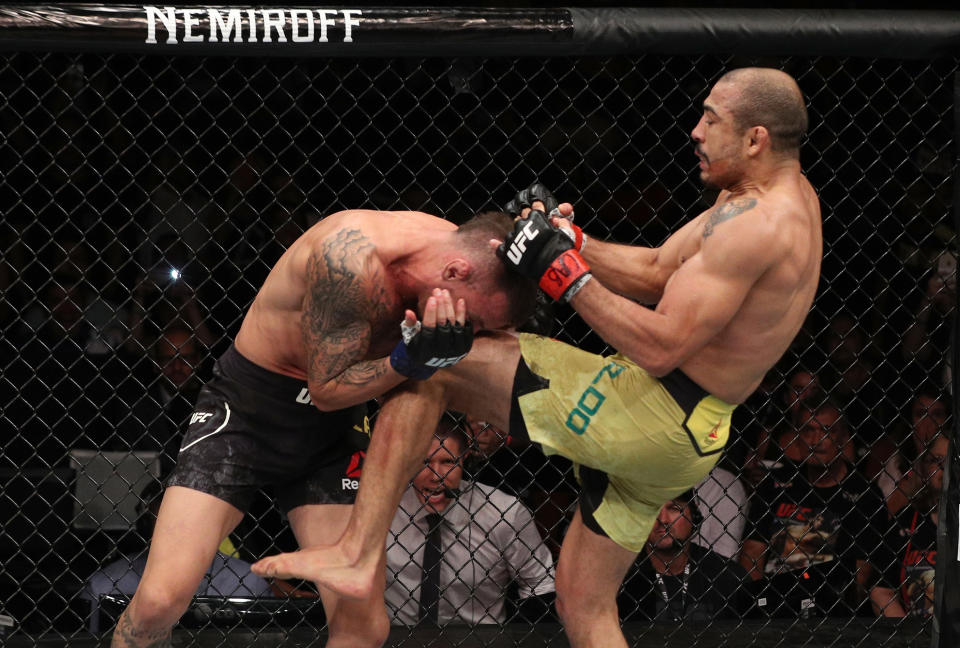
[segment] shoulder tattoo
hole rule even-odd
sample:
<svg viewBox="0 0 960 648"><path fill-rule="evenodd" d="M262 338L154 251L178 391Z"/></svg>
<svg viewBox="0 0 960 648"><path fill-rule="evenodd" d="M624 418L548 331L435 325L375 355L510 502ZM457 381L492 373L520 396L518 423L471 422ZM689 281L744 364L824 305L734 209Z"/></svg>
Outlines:
<svg viewBox="0 0 960 648"><path fill-rule="evenodd" d="M310 361L309 373L320 376L331 371L335 374L344 368L342 364L350 365L366 352L369 341L369 311L376 294L371 294L371 287L382 283L379 277L369 277L364 269L366 253L374 249L374 245L358 229L340 231L309 259L306 272L307 290L302 316L302 327Z"/></svg>
<svg viewBox="0 0 960 648"><path fill-rule="evenodd" d="M740 198L728 202L711 210L704 228L703 234L703 238L709 237L713 232L716 225L735 217L755 207L758 201L754 198Z"/></svg>

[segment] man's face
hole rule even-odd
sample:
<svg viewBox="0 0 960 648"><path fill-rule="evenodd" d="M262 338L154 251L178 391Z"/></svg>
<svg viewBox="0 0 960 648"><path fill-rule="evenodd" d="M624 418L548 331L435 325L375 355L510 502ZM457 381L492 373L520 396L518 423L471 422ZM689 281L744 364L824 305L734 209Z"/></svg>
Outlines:
<svg viewBox="0 0 960 648"><path fill-rule="evenodd" d="M949 450L949 439L945 436L941 435L932 441L926 451L918 459L920 476L926 484L928 489L935 492L941 492L943 487L943 476Z"/></svg>
<svg viewBox="0 0 960 648"><path fill-rule="evenodd" d="M803 402L815 394L819 388L818 378L808 371L798 371L791 376L788 382L784 395L785 404L792 412L796 412Z"/></svg>
<svg viewBox="0 0 960 648"><path fill-rule="evenodd" d="M913 401L911 405L911 416L914 442L918 450L922 450L941 432L945 430L947 414L946 404L929 396L919 395Z"/></svg>
<svg viewBox="0 0 960 648"><path fill-rule="evenodd" d="M808 465L819 466L829 466L841 457L843 445L846 441L846 434L844 426L837 411L831 408L826 408L816 412L802 411L799 420L801 426L799 436L807 444L809 451L803 462Z"/></svg>
<svg viewBox="0 0 960 648"><path fill-rule="evenodd" d="M831 357L846 364L855 360L863 349L863 336L855 320L845 316L837 316L831 321L826 334L826 345Z"/></svg>
<svg viewBox="0 0 960 648"><path fill-rule="evenodd" d="M656 520L648 540L648 546L655 550L666 550L682 547L693 533L693 522L689 504L682 501L672 500L663 506Z"/></svg>
<svg viewBox="0 0 960 648"><path fill-rule="evenodd" d="M452 500L443 489L455 490L459 488L462 477L462 469L459 458L463 451L459 446L459 442L451 437L441 440L434 438L424 462L424 466L413 479L413 484L418 500L432 512L441 512L449 506Z"/></svg>
<svg viewBox="0 0 960 648"><path fill-rule="evenodd" d="M690 135L696 144L695 151L699 159L700 179L709 188L724 189L738 182L745 172L747 138L746 133L737 127L730 107L734 106L739 91L736 86L730 83L717 83L704 102L702 116Z"/></svg>
<svg viewBox="0 0 960 648"><path fill-rule="evenodd" d="M184 386L194 375L195 369L199 361L199 354L191 335L185 331L171 331L158 341L155 351L155 360L162 374L171 385L178 389Z"/></svg>

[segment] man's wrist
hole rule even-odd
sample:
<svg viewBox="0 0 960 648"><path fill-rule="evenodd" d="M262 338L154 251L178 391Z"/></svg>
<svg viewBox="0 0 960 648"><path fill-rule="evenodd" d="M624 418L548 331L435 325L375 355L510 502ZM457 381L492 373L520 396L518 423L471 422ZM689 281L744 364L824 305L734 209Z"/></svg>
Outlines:
<svg viewBox="0 0 960 648"><path fill-rule="evenodd" d="M437 371L437 367L431 367L415 361L409 357L406 343L402 339L394 348L389 358L389 363L392 369L399 374L407 378L418 380L424 380L429 378Z"/></svg>
<svg viewBox="0 0 960 648"><path fill-rule="evenodd" d="M547 267L540 277L539 286L546 294L556 301L567 302L589 279L591 269L576 249L569 248L558 255Z"/></svg>

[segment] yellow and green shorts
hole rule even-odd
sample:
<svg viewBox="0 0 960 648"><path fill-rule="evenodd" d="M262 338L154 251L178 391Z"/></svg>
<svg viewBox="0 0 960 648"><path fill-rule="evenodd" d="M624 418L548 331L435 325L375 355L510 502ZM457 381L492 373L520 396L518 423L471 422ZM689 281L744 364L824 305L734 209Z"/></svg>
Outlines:
<svg viewBox="0 0 960 648"><path fill-rule="evenodd" d="M521 358L514 384L514 400L511 413L511 434L525 436L542 447L545 454L559 454L572 460L581 486L580 507L586 526L632 551L641 551L663 504L701 481L715 464L729 436L731 417L735 407L709 394L678 369L658 379L621 354L603 357L539 335L520 335Z"/></svg>

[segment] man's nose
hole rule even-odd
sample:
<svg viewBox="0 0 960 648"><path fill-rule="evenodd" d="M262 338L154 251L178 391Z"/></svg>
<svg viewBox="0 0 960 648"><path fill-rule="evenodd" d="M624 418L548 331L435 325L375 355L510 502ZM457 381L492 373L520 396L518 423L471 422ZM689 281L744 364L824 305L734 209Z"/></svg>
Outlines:
<svg viewBox="0 0 960 648"><path fill-rule="evenodd" d="M702 135L702 131L701 127L703 122L698 122L692 130L690 134L691 138L696 142L699 143L703 141Z"/></svg>

